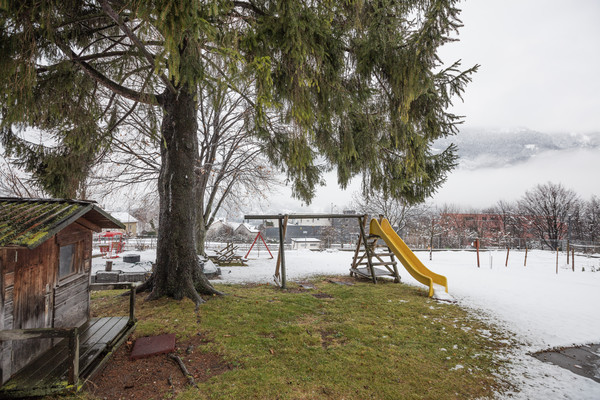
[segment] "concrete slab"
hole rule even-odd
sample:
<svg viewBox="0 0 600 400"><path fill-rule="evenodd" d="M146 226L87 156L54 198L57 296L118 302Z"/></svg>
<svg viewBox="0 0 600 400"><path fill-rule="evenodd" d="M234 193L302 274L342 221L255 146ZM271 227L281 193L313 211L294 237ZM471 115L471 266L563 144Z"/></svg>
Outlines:
<svg viewBox="0 0 600 400"><path fill-rule="evenodd" d="M144 272L125 272L119 275L119 282L143 282L147 279L148 273Z"/></svg>
<svg viewBox="0 0 600 400"><path fill-rule="evenodd" d="M173 352L175 348L175 334L166 334L157 336L145 337L137 339L132 350L130 357L133 360L144 358L147 358L154 355Z"/></svg>

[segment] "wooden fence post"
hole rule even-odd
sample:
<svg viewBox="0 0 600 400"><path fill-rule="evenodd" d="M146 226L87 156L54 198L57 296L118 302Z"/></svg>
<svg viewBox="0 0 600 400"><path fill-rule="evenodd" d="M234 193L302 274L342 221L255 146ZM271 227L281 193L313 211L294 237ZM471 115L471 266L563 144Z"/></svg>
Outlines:
<svg viewBox="0 0 600 400"><path fill-rule="evenodd" d="M510 247L507 247L507 254L505 263L505 267L507 267L509 257Z"/></svg>
<svg viewBox="0 0 600 400"><path fill-rule="evenodd" d="M559 254L559 249L557 245L556 252L556 274L558 274L558 270Z"/></svg>
<svg viewBox="0 0 600 400"><path fill-rule="evenodd" d="M131 323L135 323L135 306L136 296L135 298L136 292L136 288L134 284L132 284L130 288L130 308L129 319Z"/></svg>
<svg viewBox="0 0 600 400"><path fill-rule="evenodd" d="M525 252L524 263L524 267L526 267L527 259L528 249L526 244L525 246Z"/></svg>
<svg viewBox="0 0 600 400"><path fill-rule="evenodd" d="M479 248L480 246L479 239L476 239L475 242L476 246L477 260L477 265L479 269L480 267L480 261Z"/></svg>
<svg viewBox="0 0 600 400"><path fill-rule="evenodd" d="M69 337L69 355L70 359L69 372L69 383L73 385L76 392L79 378L79 339L78 328L74 328L71 333Z"/></svg>

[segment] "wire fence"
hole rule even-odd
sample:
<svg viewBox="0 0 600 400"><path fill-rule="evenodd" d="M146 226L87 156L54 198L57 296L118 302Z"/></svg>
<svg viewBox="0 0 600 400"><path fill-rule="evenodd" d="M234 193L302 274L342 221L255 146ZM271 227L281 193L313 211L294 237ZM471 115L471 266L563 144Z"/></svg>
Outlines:
<svg viewBox="0 0 600 400"><path fill-rule="evenodd" d="M424 236L408 236L403 238L407 245L414 250L426 250L430 247L434 250L464 250L475 249L477 238L465 237L434 236L433 238ZM479 239L479 246L480 250L507 249L529 249L556 250L540 239L506 237L499 239ZM578 253L589 254L600 254L600 242L572 241L568 243L564 239L556 242L559 250L564 251L568 248L573 249ZM156 237L123 238L122 251L141 251L156 249L157 241ZM324 241L321 246L320 250L326 249L351 250L355 249L355 244L351 243L342 244L338 243L329 244ZM214 251L222 249L227 245L228 241L207 241L204 248L209 251ZM252 241L233 241L237 252L246 254L252 245ZM93 245L96 249L107 241L94 237ZM271 252L277 252L279 248L279 243L267 243ZM266 251L263 243L256 243L252 251ZM285 250L292 250L292 244L285 244Z"/></svg>
<svg viewBox="0 0 600 400"><path fill-rule="evenodd" d="M508 248L515 249L530 249L553 250L557 247L562 251L571 248L578 252L582 253L591 254L600 253L600 242L570 241L563 239L555 241L526 238L505 237L498 239L463 237L434 236L433 238L422 236L411 236L403 238L405 242L409 247L416 249L427 249L431 248L441 250L472 249L476 248L476 240L479 240L479 249L504 249Z"/></svg>

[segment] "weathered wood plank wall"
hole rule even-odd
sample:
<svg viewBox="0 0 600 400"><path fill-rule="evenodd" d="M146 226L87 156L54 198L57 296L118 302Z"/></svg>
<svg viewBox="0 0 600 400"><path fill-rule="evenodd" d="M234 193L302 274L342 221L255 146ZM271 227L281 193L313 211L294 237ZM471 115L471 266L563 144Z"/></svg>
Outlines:
<svg viewBox="0 0 600 400"><path fill-rule="evenodd" d="M52 288L56 261L48 263L48 259L52 259L56 251L52 239L33 250L21 249L17 250L16 261L14 267L14 280L13 293L14 297L13 318L13 329L50 328L52 307ZM51 340L30 339L32 340L12 341L11 373L18 371L51 346Z"/></svg>
<svg viewBox="0 0 600 400"><path fill-rule="evenodd" d="M82 218L80 222L72 224L34 250L0 248L0 329L22 329L79 326L90 318L89 297L89 278L91 267L92 243L92 231L85 227L90 224ZM49 339L33 339L17 341L0 342L0 384L4 383L13 374L26 365L42 352L48 349L51 344ZM76 247L74 258L76 269L74 274L59 280L59 247L75 243Z"/></svg>
<svg viewBox="0 0 600 400"><path fill-rule="evenodd" d="M2 294L2 311L0 323L2 329L13 329L14 301L13 302L14 286L14 270L17 254L17 250L0 249L0 271L1 281L0 291ZM11 376L11 366L12 342L0 342L0 382L3 383Z"/></svg>

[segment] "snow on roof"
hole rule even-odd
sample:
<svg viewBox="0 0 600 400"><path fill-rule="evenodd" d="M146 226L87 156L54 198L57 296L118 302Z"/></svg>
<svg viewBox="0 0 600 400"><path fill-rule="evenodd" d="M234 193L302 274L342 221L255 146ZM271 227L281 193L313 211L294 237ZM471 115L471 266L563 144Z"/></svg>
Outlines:
<svg viewBox="0 0 600 400"><path fill-rule="evenodd" d="M227 226L235 230L239 227L240 224L239 223L226 221L222 219L218 219L214 221L209 228L211 228L219 225L219 224Z"/></svg>
<svg viewBox="0 0 600 400"><path fill-rule="evenodd" d="M247 223L241 223L238 228L243 226L244 227L250 232L253 233L257 233L259 232L258 228Z"/></svg>
<svg viewBox="0 0 600 400"><path fill-rule="evenodd" d="M136 223L139 221L138 220L126 212L110 211L109 213L112 217L116 219L122 223Z"/></svg>
<svg viewBox="0 0 600 400"><path fill-rule="evenodd" d="M291 238L292 241L297 242L321 242L321 240L316 238Z"/></svg>
<svg viewBox="0 0 600 400"><path fill-rule="evenodd" d="M222 221L222 223L230 227L234 230L236 230L239 226L241 224L234 222L226 221Z"/></svg>

